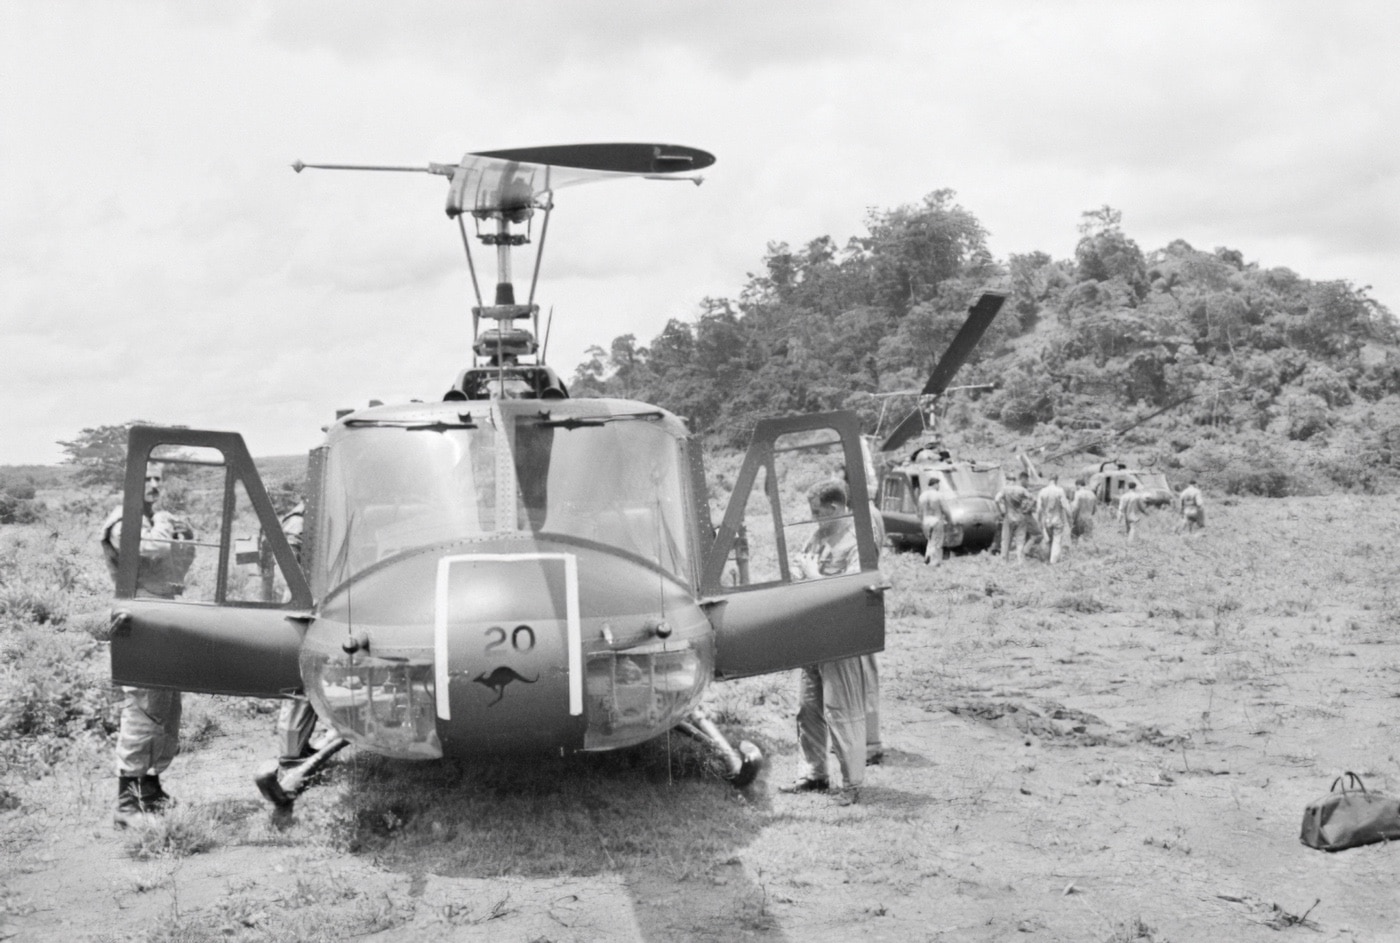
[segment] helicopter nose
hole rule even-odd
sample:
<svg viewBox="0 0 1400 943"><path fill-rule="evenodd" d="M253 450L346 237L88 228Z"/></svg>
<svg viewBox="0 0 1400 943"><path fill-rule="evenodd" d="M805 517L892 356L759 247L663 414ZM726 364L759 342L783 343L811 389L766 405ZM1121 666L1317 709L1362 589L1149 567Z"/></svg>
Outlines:
<svg viewBox="0 0 1400 943"><path fill-rule="evenodd" d="M564 552L452 552L414 556L371 569L328 599L304 641L302 671L308 694L334 726L350 739L378 752L404 757L582 748L584 740L582 646L578 596L578 566L575 554Z"/></svg>
<svg viewBox="0 0 1400 943"><path fill-rule="evenodd" d="M463 748L499 752L581 747L584 738L582 648L577 557L569 552L536 552L511 554L465 553L441 557L437 566L434 636L438 720L448 753Z"/></svg>

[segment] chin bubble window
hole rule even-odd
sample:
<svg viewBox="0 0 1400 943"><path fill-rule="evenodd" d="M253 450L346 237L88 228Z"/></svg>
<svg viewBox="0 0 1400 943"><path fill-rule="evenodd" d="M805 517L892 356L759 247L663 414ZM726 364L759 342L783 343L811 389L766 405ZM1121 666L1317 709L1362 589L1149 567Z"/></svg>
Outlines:
<svg viewBox="0 0 1400 943"><path fill-rule="evenodd" d="M639 743L651 738L658 729L668 728L683 720L699 698L714 666L689 644L658 644L592 655L588 658L585 685L585 706L588 722L584 749L607 749Z"/></svg>
<svg viewBox="0 0 1400 943"><path fill-rule="evenodd" d="M306 693L318 712L351 743L388 756L407 759L436 759L443 754L436 732L433 665L428 661L377 658L360 653L353 655L333 655L304 651L302 657L302 674L306 682Z"/></svg>

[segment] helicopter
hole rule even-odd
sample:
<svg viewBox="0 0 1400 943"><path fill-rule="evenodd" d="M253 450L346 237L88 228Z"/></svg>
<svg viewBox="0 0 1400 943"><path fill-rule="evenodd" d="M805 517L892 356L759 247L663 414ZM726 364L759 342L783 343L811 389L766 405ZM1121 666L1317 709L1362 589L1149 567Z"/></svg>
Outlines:
<svg viewBox="0 0 1400 943"><path fill-rule="evenodd" d="M876 448L884 456L879 473L876 502L889 540L896 549L923 549L926 543L917 506L918 495L933 481L938 482L950 511L951 523L945 529L944 550L980 551L994 545L999 537L1001 518L993 499L1004 483L1001 465L955 459L937 428L937 407L941 397L956 390L989 390L990 385L948 386L1004 304L1006 293L988 291L981 294L918 395L936 419L931 430L922 407L912 409ZM899 451L912 439L918 444L907 456ZM878 441L873 435L866 442Z"/></svg>
<svg viewBox="0 0 1400 943"><path fill-rule="evenodd" d="M1101 504L1115 505L1131 484L1144 495L1144 504L1152 508L1171 507L1179 500L1177 494L1163 473L1149 470L1115 457L1084 465L1076 477L1082 478ZM1056 453L1045 456L1042 461L1048 464L1062 458L1087 452L1099 454L1103 445L1124 435L1131 430L1204 394L1217 395L1233 387L1216 387L1191 392L1167 404ZM1045 481L1028 455L1023 450L1018 457L1034 488L1042 487Z"/></svg>
<svg viewBox="0 0 1400 943"><path fill-rule="evenodd" d="M752 743L730 744L701 704L710 683L880 651L884 644L884 600L864 474L848 477L861 572L801 581L789 557L818 525L804 496L814 466L862 468L858 418L847 411L758 421L719 524L712 517L701 445L681 418L658 406L627 399L572 399L539 348L536 284L556 191L581 183L635 179L692 181L716 159L704 150L665 144L606 143L470 152L457 162L409 166L294 163L297 173L310 168L420 172L449 178L446 211L464 245L473 289L471 360L437 401L371 406L339 414L309 456L301 557L289 545L247 446L239 433L141 425L129 431L122 529L110 648L113 680L119 684L258 698L306 697L336 738L263 795L287 808L317 767L345 744L402 760L483 759L502 754L559 755L624 749L676 729L707 744L724 779L741 788L755 781L764 759ZM191 485L210 510L184 595L173 600L143 596L137 588L143 472L148 461L189 464ZM467 223L478 241L496 252L497 280L491 304L483 303ZM532 242L540 223L528 296L516 300L511 252ZM751 579L738 586L724 579L742 534L747 542ZM263 575L249 574L245 548L261 531Z"/></svg>

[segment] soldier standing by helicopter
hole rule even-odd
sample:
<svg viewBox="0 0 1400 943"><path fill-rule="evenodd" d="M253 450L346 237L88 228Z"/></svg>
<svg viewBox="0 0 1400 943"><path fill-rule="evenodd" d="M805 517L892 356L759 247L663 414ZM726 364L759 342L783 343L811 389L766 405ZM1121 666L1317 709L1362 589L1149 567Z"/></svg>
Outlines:
<svg viewBox="0 0 1400 943"><path fill-rule="evenodd" d="M276 725L276 736L280 749L279 766L284 769L295 766L312 754L311 742L318 718L304 694L282 700ZM305 501L299 501L293 508L280 518L282 532L298 563L302 563L302 554L305 511Z"/></svg>
<svg viewBox="0 0 1400 943"><path fill-rule="evenodd" d="M884 749L880 729L880 703L878 665L875 654L871 653L860 657L864 679L866 716L866 765L882 765L884 758ZM882 551L888 537L883 518L872 496L870 502L871 524L877 559ZM862 442L867 481L876 481L873 463ZM850 484L847 468L843 463L838 468L839 475L849 496Z"/></svg>
<svg viewBox="0 0 1400 943"><path fill-rule="evenodd" d="M1181 516L1181 528L1188 532L1205 528L1205 513L1203 497L1194 477L1186 488L1181 492L1178 499Z"/></svg>
<svg viewBox="0 0 1400 943"><path fill-rule="evenodd" d="M1017 563L1023 562L1027 543L1038 528L1035 519L1035 500L1028 490L1029 475L1023 470L1015 483L1009 482L1003 485L994 498L994 502L1002 516L1002 552L1005 562L1010 563L1012 547L1016 549Z"/></svg>
<svg viewBox="0 0 1400 943"><path fill-rule="evenodd" d="M124 697L115 747L118 776L118 793L113 824L122 829L143 813L161 814L173 800L163 789L159 776L179 752L179 729L182 707L180 691L123 686ZM183 581L194 558L193 532L188 524L163 510L156 511L165 472L160 463L149 463L146 469L136 593L172 600L184 591ZM119 569L123 508L119 506L110 513L101 529L100 544L115 584Z"/></svg>
<svg viewBox="0 0 1400 943"><path fill-rule="evenodd" d="M855 657L803 667L799 684L798 736L802 757L802 773L794 783L779 790L786 793L828 791L827 751L835 751L844 782L836 800L840 805L857 804L864 778L867 732L865 676L861 658ZM809 493L809 504L819 527L794 564L800 579L814 579L860 571L856 533L847 512L848 500L845 484L835 479L818 484Z"/></svg>
<svg viewBox="0 0 1400 943"><path fill-rule="evenodd" d="M940 480L936 477L930 477L925 487L921 492L918 499L918 508L921 526L925 539L925 564L938 565L942 563L944 556L945 533L949 518L948 506L940 487Z"/></svg>
<svg viewBox="0 0 1400 943"><path fill-rule="evenodd" d="M1048 563L1053 564L1058 562L1062 553L1063 541L1069 529L1072 509L1064 490L1058 483L1058 477L1051 477L1049 483L1045 485L1037 495L1035 501L1035 516L1048 544Z"/></svg>

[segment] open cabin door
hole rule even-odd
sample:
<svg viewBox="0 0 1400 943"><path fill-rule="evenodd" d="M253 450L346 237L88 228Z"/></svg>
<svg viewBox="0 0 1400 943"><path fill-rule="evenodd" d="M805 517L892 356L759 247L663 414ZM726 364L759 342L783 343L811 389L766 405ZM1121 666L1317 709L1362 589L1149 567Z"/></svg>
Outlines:
<svg viewBox="0 0 1400 943"><path fill-rule="evenodd" d="M883 650L884 643L884 581L879 571L870 500L860 443L858 418L851 412L838 412L758 422L715 541L705 559L702 581L703 603L716 630L716 676L733 678L781 670ZM820 527L809 506L808 490L825 479L840 478L844 471L848 480L849 512L841 517L837 530L855 540L859 570L803 581L793 566L793 558L807 548Z"/></svg>
<svg viewBox="0 0 1400 943"><path fill-rule="evenodd" d="M113 682L127 685L233 695L273 697L300 692L299 649L312 604L307 582L241 436L235 433L143 426L130 429L122 513L104 525L102 539L117 547L116 588L111 654ZM149 519L142 514L148 466L162 470L161 494Z"/></svg>

